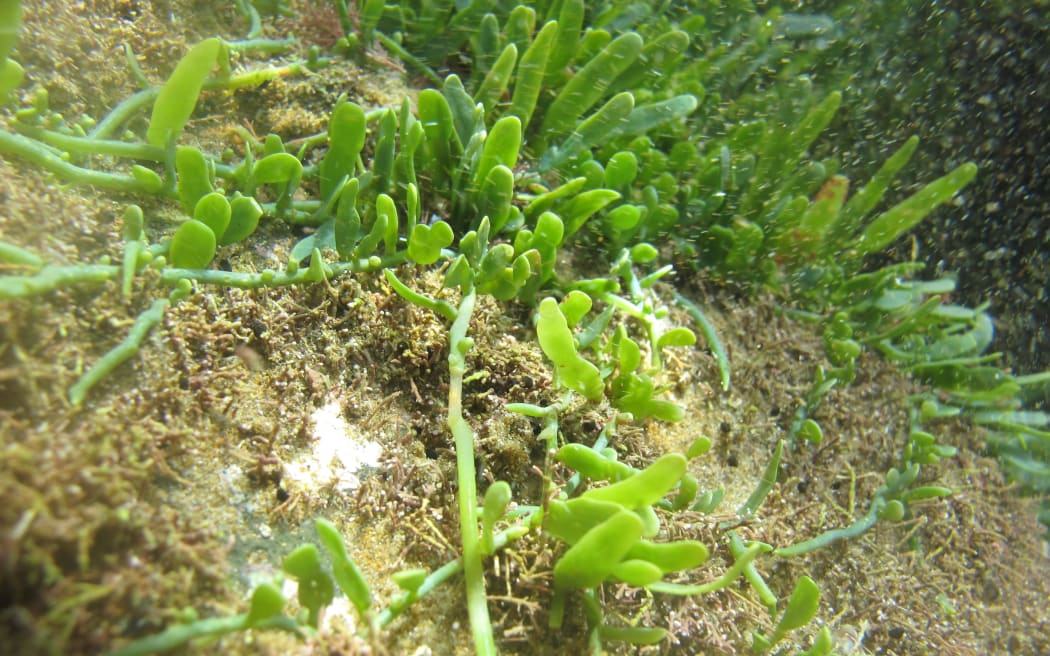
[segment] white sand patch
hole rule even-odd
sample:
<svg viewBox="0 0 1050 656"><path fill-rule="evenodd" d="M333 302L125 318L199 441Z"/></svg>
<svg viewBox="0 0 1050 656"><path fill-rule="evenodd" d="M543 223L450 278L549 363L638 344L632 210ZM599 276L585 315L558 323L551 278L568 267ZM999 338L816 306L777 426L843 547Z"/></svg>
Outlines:
<svg viewBox="0 0 1050 656"><path fill-rule="evenodd" d="M312 448L295 459L284 464L284 477L308 489L331 487L342 492L352 491L360 485L360 475L362 468L378 466L382 448L378 442L368 439L344 420L339 399L332 399L313 413L313 440Z"/></svg>

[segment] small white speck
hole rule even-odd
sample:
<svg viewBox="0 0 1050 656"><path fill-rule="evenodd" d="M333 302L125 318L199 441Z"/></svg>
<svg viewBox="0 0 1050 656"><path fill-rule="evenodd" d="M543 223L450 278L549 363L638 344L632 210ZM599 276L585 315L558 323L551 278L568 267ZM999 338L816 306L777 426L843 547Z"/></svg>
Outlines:
<svg viewBox="0 0 1050 656"><path fill-rule="evenodd" d="M350 634L356 632L357 621L356 610L352 607L348 598L342 594L333 599L332 603L326 606L323 616L321 630L324 631L334 630L333 621L337 619L343 623Z"/></svg>
<svg viewBox="0 0 1050 656"><path fill-rule="evenodd" d="M306 487L314 489L334 484L336 490L346 492L357 488L360 484L359 472L366 467L377 467L382 451L381 444L363 436L343 418L341 406L334 398L312 414L314 440L311 450L286 463L284 469L284 476Z"/></svg>

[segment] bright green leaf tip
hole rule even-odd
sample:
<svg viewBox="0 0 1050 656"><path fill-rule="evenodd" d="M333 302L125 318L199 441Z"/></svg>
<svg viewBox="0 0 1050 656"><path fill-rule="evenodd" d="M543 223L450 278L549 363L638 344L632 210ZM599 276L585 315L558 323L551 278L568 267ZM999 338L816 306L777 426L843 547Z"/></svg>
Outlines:
<svg viewBox="0 0 1050 656"><path fill-rule="evenodd" d="M154 146L163 147L170 141L177 138L188 120L196 104L203 82L217 62L226 45L219 38L210 38L197 43L179 62L157 97L147 133L147 141Z"/></svg>

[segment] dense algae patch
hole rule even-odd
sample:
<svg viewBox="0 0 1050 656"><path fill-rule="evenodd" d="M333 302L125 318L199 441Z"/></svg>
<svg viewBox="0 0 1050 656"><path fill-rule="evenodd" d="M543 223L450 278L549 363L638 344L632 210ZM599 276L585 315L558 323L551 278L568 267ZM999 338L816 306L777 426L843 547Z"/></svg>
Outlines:
<svg viewBox="0 0 1050 656"><path fill-rule="evenodd" d="M721 488L722 503L678 509L648 506L659 521L659 544L698 543L711 551L709 562L670 581L703 587L738 563L730 538L782 548L856 520L914 438L910 394L922 391L868 348L856 354L842 322L815 325L784 311L787 290L775 301L713 286L692 290L733 362L732 384L726 393L713 355L660 338L693 321L675 305L666 282L685 288L688 268L651 278L644 247L611 269L600 257L603 241L633 246L629 212L616 214L611 234L587 230L585 210L608 194L584 195L599 172L585 160L567 169L585 179L572 206L550 198L558 218L580 217L578 244L552 254L528 236L509 253L473 212L523 212L554 181L535 178L506 205L498 167L516 163L504 150L490 152L491 187L460 205L419 197L455 227L461 260L429 269L381 262L411 294L396 294L387 275L366 271L335 276L325 267L351 254L383 258L411 244L411 229L390 240L367 212L383 213L378 194L360 208L358 240L286 266L298 229L267 219L252 238L220 252L209 275L271 269L305 281L287 288L203 286L193 298L171 307L135 357L102 380L78 410L63 400L66 387L119 340L157 291L166 294L165 268L145 268L135 278L135 295L123 301L116 281L3 303L10 405L4 426L13 503L5 520L20 564L10 589L18 592L4 625L30 650L99 651L192 619L180 610L191 606L200 618L233 618L250 606L242 599L302 543L315 541L313 517L333 520L372 589L380 615L420 584L412 569L436 570L461 555L461 472L446 424L457 375L462 416L474 435L473 482L481 493L506 480L519 507L496 513L498 531L514 525L514 514L572 487L571 470L549 457L552 418L563 441L587 445L606 437L618 456L599 465L629 480L668 453L690 451L698 435L709 436L712 448L689 462L699 501ZM1041 650L1038 634L1002 636L985 628L1007 619L1018 626L1039 626L1025 615L1041 594L1040 545L1033 516L1012 496L967 422L945 418L933 424L940 443L960 448L956 455L923 464L921 483L951 486L952 497L910 502L911 515L799 559L756 559L757 572L710 596L674 597L646 590L644 566L625 567L601 586L601 619L567 573L555 581L568 535L534 530L480 559L492 632L502 651L530 652L539 640L553 651L578 652L588 633L623 651L669 628L664 644L690 650L736 652L750 647L753 630L771 636L797 581L808 575L818 582L822 600L815 623L796 637L805 646L827 624L837 647L922 652L939 648ZM475 644L461 578L452 577L377 634L334 604L317 640L334 649L470 651ZM595 307L589 312L575 301L559 304L576 351L601 365L610 390L630 393L681 407L684 422L613 420L627 396L611 393L588 405L586 384L566 403L576 360L540 348L527 304L497 302L496 297L526 292L549 263L558 269L542 289L564 291L577 279ZM34 230L27 216L55 217L47 233L64 255L41 249L46 259L71 263L122 258L121 204L75 190L54 190L36 167L11 158L19 188L43 189L62 206L85 208L73 223L50 212L24 212L16 230ZM283 472L316 446L314 411L335 404L348 430L380 442L386 457L352 494L335 479L306 483ZM737 510L761 482L777 443L791 437L799 409L824 432L819 446L796 440L784 453L760 512L742 518ZM288 652L295 637L257 630L224 638L220 648ZM142 197L149 218L165 207L173 222L147 221L148 241L161 244L192 210ZM237 120L223 111L191 129L203 152ZM466 337L449 342L449 322L489 277L499 280L477 295ZM635 202L655 220L665 215L672 189L654 176L655 203ZM728 270L746 270L747 239L730 243ZM548 609L559 588L567 601L561 630L552 629ZM764 580L782 603L775 617L766 611L755 581ZM632 150L642 170L659 170L660 148ZM259 186L258 202L280 214L281 188ZM388 187L400 222L413 213L396 183ZM608 305L629 315L603 331L595 320ZM289 577L319 581L311 567L284 562ZM378 166L385 152L380 140L364 148L363 161ZM817 365L839 382L821 391L813 380ZM291 207L322 185L308 176ZM289 591L286 613L312 603ZM580 119L599 121L621 110L615 105ZM462 374L448 363L451 349L465 356ZM337 576L338 585L357 603L361 593ZM533 406L524 416L507 410L514 403ZM304 159L305 169L325 156L320 149ZM260 595L251 612L274 608ZM405 144L397 115L393 143ZM410 171L394 166L391 182ZM374 234L371 255L359 249ZM588 330L601 337L588 349ZM248 144L252 133L233 130Z"/></svg>

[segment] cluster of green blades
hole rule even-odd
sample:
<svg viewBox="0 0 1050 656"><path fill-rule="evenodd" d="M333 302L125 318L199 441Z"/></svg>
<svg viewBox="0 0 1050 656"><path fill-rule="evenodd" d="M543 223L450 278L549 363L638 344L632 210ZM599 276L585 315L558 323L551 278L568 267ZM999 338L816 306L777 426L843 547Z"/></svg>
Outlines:
<svg viewBox="0 0 1050 656"><path fill-rule="evenodd" d="M327 572L313 544L287 557L283 570L298 581L303 618L285 617L283 597L270 583L256 589L249 614L177 628L119 653L142 653L229 631L273 627L309 634L339 587L352 600L368 632L384 627L421 595L462 571L476 650L488 654L496 649L486 606L482 559L535 530L564 548L553 568L552 629L560 629L567 599L582 600L594 650L610 639L648 645L665 638L660 627L625 627L606 622L596 592L608 581L668 594L705 594L744 577L777 621L771 636L755 632L754 649L767 652L816 615L819 594L813 581L802 576L783 611L753 563L761 556L793 557L909 515L911 502L947 495L946 487L920 484L919 469L955 453L923 427L962 412L995 431L993 439L1015 474L1037 492L1049 490L1047 415L1022 409L1022 389L1046 383L1046 376L1012 377L995 368L988 312L946 303L952 281L917 282L912 263L866 272L863 258L884 250L973 180L977 167L967 162L877 214L877 208L919 144L907 140L854 192L836 159L815 160L810 153L844 101L839 89L821 88L803 72L818 63L839 29L828 16L757 11L751 2L632 3L561 0L524 6L495 0L368 2L336 2L346 35L334 52L285 65L234 73L230 49L261 47L259 39L237 44L210 37L190 48L163 86L144 88L97 122L70 122L50 109L45 91L35 91L0 132L0 151L33 162L66 182L169 199L181 207L186 220L167 232L132 205L125 214L123 262L71 265L47 263L25 248L0 242L0 260L19 271L0 276L0 300L32 297L63 287L117 280L125 297L156 283L166 287L121 341L68 390L73 404L84 404L93 385L134 355L168 308L204 285L250 288L319 283L346 274L381 270L396 294L446 320L449 334L449 428L456 441L462 557L433 572L411 570L395 576L403 595L377 612L368 586L333 527L320 521L317 528L334 566ZM890 470L865 515L852 524L779 549L729 536L733 565L706 586L669 583L664 577L703 565L708 547L693 540L658 542L662 512L714 512L725 490L701 491L687 464L711 445L701 438L686 454L666 454L640 471L622 464L607 443L618 421L680 421L684 412L666 394L664 350L696 344L694 330L666 322L669 311L654 285L672 273L670 258L703 275L778 293L799 317L821 323L831 370L820 368L791 428L789 449L821 441L816 409L833 387L853 381L862 349L875 349L942 391L914 398L913 422L899 469ZM478 294L533 307L538 346L551 363L562 401L547 407L513 403L510 409L540 421L553 460L576 473L557 495L547 479L542 504L512 513L507 483L490 485L479 507L471 428L461 411L470 323ZM292 140L248 137L242 157L188 145L183 135L203 93L241 88L356 58L364 62L381 46L431 81L412 102L369 110L345 97L334 102L325 133ZM220 251L250 241L261 222L277 220L307 231L282 267L224 272L211 266ZM583 446L561 431L559 419L577 401L610 407L613 415L598 445ZM10 54L21 15L0 15L0 95L13 95L23 76ZM457 292L458 304L414 290L394 269L443 266L443 287ZM729 360L698 306L676 297L718 359L723 390L729 386ZM780 443L756 489L736 515L751 518L776 482L784 443ZM568 245L603 262L581 275L559 267L559 255ZM282 2L235 3L257 26L261 9L286 10ZM112 135L148 111L145 134ZM808 654L829 654L832 642L825 627Z"/></svg>

